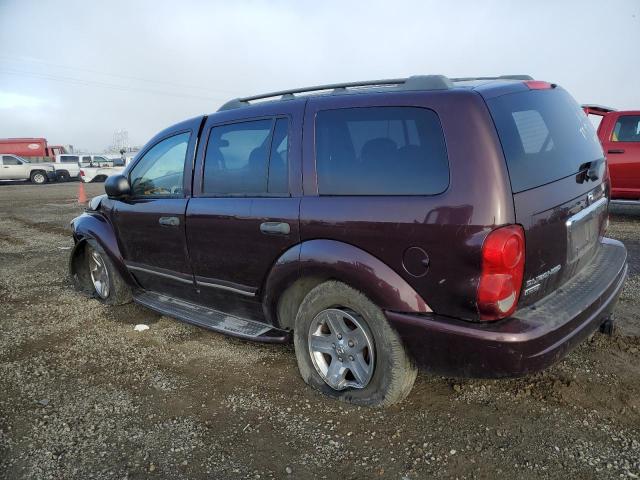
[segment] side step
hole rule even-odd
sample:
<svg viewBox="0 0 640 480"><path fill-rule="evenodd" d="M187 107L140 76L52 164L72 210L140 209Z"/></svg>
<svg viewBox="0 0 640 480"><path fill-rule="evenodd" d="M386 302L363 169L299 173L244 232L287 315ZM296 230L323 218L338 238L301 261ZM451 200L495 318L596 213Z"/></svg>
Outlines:
<svg viewBox="0 0 640 480"><path fill-rule="evenodd" d="M208 329L241 338L255 341L273 343L284 343L290 341L290 335L288 331L279 329L264 323L227 314L183 300L152 292L144 292L133 296L135 302L165 315Z"/></svg>

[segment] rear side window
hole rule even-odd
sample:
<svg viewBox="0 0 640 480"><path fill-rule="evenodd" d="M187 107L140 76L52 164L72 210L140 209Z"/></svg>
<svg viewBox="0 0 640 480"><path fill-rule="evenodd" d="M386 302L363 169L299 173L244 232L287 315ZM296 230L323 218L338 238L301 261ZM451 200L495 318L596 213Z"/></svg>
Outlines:
<svg viewBox="0 0 640 480"><path fill-rule="evenodd" d="M213 127L210 132L207 147L204 168L203 193L214 195L244 195L286 194L288 190L288 120L284 118L248 121Z"/></svg>
<svg viewBox="0 0 640 480"><path fill-rule="evenodd" d="M268 192L275 194L284 194L288 193L288 120L284 118L278 118L276 122L274 129L270 155L268 181Z"/></svg>
<svg viewBox="0 0 640 480"><path fill-rule="evenodd" d="M552 90L530 91L500 96L487 101L492 116L494 120L506 159L513 192L515 193L544 185L577 173L589 162L603 158L603 153L594 128L584 112L568 93L559 87Z"/></svg>
<svg viewBox="0 0 640 480"><path fill-rule="evenodd" d="M60 157L61 163L76 163L79 161L79 157L77 156L62 156Z"/></svg>
<svg viewBox="0 0 640 480"><path fill-rule="evenodd" d="M636 115L626 115L624 116L620 116L615 125L612 135L611 141L616 142L640 142L640 116Z"/></svg>
<svg viewBox="0 0 640 480"><path fill-rule="evenodd" d="M449 184L449 170L443 131L436 113L429 109L413 107L363 107L321 111L316 114L316 162L319 194L324 195L431 195L443 192Z"/></svg>

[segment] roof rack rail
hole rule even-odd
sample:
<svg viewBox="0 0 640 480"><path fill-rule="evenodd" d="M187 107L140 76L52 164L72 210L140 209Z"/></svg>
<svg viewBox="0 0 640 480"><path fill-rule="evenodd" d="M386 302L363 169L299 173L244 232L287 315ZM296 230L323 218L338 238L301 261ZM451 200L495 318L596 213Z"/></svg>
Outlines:
<svg viewBox="0 0 640 480"><path fill-rule="evenodd" d="M350 88L382 86L391 86L403 91L426 90L445 90L453 87L452 81L444 75L420 75L406 78L375 80L356 82L338 83L278 91L264 94L233 99L227 102L220 107L218 111L228 110L246 106L252 101L278 97L282 100L288 100L296 98L294 94L326 91L331 90L335 93L341 93Z"/></svg>
<svg viewBox="0 0 640 480"><path fill-rule="evenodd" d="M525 74L513 74L509 75L494 76L474 77L468 77L452 78L451 81L456 82L462 81L483 80L535 80L532 76Z"/></svg>

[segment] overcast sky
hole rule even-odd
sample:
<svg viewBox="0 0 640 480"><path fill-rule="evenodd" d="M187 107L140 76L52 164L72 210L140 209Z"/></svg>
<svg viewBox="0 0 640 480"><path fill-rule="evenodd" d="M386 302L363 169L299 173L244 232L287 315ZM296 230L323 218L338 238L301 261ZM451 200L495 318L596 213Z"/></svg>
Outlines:
<svg viewBox="0 0 640 480"><path fill-rule="evenodd" d="M50 144L68 144L99 152L112 142L114 130L126 129L133 144L144 144L154 133L184 118L215 111L225 100L239 96L314 84L437 73L452 76L495 75L520 72L563 85L581 103L598 103L622 109L640 108L640 0L514 1L388 1L384 2L308 1L243 1L225 2L111 0L107 2L0 0L0 137L46 137Z"/></svg>

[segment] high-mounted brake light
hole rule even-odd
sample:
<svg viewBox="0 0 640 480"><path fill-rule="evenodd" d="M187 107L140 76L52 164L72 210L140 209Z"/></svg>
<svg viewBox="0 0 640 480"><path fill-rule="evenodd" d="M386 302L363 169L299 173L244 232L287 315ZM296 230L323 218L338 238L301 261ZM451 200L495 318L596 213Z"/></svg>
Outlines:
<svg viewBox="0 0 640 480"><path fill-rule="evenodd" d="M481 320L496 320L507 317L515 311L518 301L521 289L524 271L525 255L525 241L523 228L518 225L510 225L493 230L485 239L482 249L482 271L477 292L477 305Z"/></svg>
<svg viewBox="0 0 640 480"><path fill-rule="evenodd" d="M530 81L525 81L524 84L531 90L536 90L551 89L556 87L556 84L550 83L545 81L533 80L528 80Z"/></svg>

